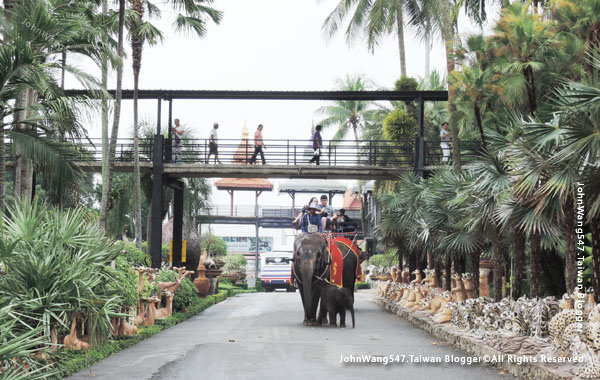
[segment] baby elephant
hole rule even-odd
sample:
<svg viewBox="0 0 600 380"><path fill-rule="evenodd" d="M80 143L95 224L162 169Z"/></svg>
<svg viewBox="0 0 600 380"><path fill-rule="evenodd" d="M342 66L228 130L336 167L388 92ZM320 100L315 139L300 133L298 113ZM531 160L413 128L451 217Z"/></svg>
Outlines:
<svg viewBox="0 0 600 380"><path fill-rule="evenodd" d="M325 283L321 289L321 302L319 314L317 322L320 326L324 318L327 320L326 313L329 313L329 326L333 327L337 326L336 321L336 314L340 313L340 327L346 327L345 321L346 309L350 310L352 318L352 327L355 328L355 320L353 304L353 296L350 289L342 288L330 283Z"/></svg>

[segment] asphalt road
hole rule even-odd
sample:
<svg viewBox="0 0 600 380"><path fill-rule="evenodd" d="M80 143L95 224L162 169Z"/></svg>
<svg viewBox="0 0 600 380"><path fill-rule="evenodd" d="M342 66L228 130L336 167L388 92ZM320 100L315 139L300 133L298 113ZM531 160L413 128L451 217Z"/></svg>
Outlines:
<svg viewBox="0 0 600 380"><path fill-rule="evenodd" d="M462 352L445 346L423 331L393 314L384 311L370 299L375 295L370 292L357 292L355 298L356 328L306 327L302 325L303 312L299 293L276 293L242 294L212 307L195 317L108 358L89 368L74 375L69 379L107 379L111 380L148 379L275 379L329 380L363 378L382 379L487 379L513 379L511 375L503 375L495 368L479 364L464 365L445 362L448 354L455 358L465 356ZM363 355L380 358L392 356L393 360L404 360L404 363L340 363L341 358L359 357ZM424 357L440 358L442 363L415 362ZM351 326L350 312L347 312L347 325Z"/></svg>

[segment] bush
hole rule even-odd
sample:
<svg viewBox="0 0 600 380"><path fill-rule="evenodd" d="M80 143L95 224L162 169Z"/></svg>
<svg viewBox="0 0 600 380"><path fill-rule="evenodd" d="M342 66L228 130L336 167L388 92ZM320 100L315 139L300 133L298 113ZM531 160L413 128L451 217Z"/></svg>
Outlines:
<svg viewBox="0 0 600 380"><path fill-rule="evenodd" d="M122 248L121 255L128 261L131 266L151 266L151 258L143 251L137 248L135 244L131 242L124 242L122 241L118 243Z"/></svg>
<svg viewBox="0 0 600 380"><path fill-rule="evenodd" d="M197 290L192 282L188 277L182 280L181 285L174 295L173 302L173 311L181 311L186 309L198 298L197 294ZM159 272L157 277L157 281L165 282L169 282L177 280L177 272L173 270L164 269Z"/></svg>
<svg viewBox="0 0 600 380"><path fill-rule="evenodd" d="M391 141L414 141L418 131L418 126L417 121L413 115L407 112L402 108L398 108L388 114L384 120L383 127L384 137Z"/></svg>
<svg viewBox="0 0 600 380"><path fill-rule="evenodd" d="M115 269L109 267L107 269L112 276L114 280L109 282L107 286L110 290L119 296L122 300L122 306L127 307L133 307L137 306L138 299L139 297L137 292L138 280L138 276L132 271L131 264L127 259L126 256L119 256L115 262Z"/></svg>
<svg viewBox="0 0 600 380"><path fill-rule="evenodd" d="M118 296L129 292L122 292L113 285L115 272L109 264L120 256L122 247L106 238L96 224L96 220L85 207L63 210L46 206L35 200L31 203L26 202L16 205L10 205L1 225L0 238L3 242L2 246L14 244L11 254L3 260L6 274L0 278L0 307L12 304L13 316L17 316L20 323L14 326L44 326L43 333L46 342L50 342L50 329L54 328L59 335L63 335L72 321L75 313L85 315L92 330L88 331L93 343L97 339L110 336L110 318L130 302ZM121 269L124 262L120 261Z"/></svg>
<svg viewBox="0 0 600 380"><path fill-rule="evenodd" d="M228 273L239 272L246 273L247 260L244 255L240 254L228 254L222 259L226 262L223 268L223 271Z"/></svg>
<svg viewBox="0 0 600 380"><path fill-rule="evenodd" d="M394 265L398 262L397 255L397 250L390 250L383 254L375 255L369 258L369 264L374 265L378 267L389 267Z"/></svg>
<svg viewBox="0 0 600 380"><path fill-rule="evenodd" d="M366 282L364 282L358 281L360 282L356 282L355 287L357 289L370 289L370 284Z"/></svg>
<svg viewBox="0 0 600 380"><path fill-rule="evenodd" d="M200 237L200 248L202 253L210 245L208 254L213 257L218 257L227 255L227 245L225 241L221 238L217 236L213 235L205 234Z"/></svg>

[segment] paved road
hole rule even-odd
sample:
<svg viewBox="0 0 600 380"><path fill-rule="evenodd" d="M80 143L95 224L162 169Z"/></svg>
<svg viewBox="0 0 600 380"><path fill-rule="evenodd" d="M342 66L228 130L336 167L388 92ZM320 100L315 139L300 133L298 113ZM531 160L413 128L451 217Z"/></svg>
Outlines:
<svg viewBox="0 0 600 380"><path fill-rule="evenodd" d="M89 368L74 375L70 379L106 379L110 380L149 379L276 379L329 380L362 378L385 379L512 379L512 376L500 374L495 368L476 364L464 365L449 363L391 363L387 365L380 363L340 363L341 356L358 356L363 354L376 356L401 355L408 361L411 355L433 356L444 359L445 355L464 356L461 352L447 347L434 340L431 336L395 315L384 311L372 301L373 292L357 292L355 302L357 327L353 328L302 327L303 313L299 293L276 293L241 294L214 306L189 320L110 357Z"/></svg>

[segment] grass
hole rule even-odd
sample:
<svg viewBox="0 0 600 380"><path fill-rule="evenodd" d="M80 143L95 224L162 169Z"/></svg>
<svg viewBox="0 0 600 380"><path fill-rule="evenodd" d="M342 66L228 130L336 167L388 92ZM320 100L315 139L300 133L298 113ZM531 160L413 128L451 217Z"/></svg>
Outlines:
<svg viewBox="0 0 600 380"><path fill-rule="evenodd" d="M57 366L58 372L57 379L65 378L90 366L106 358L115 353L132 346L158 333L176 325L194 316L212 306L225 300L229 297L244 293L255 293L256 289L244 289L227 284L220 284L218 294L208 296L204 298L199 298L185 311L177 312L165 319L161 320L157 320L154 326L139 328L137 335L130 337L118 337L96 346L85 352L76 352L61 350L58 355Z"/></svg>

